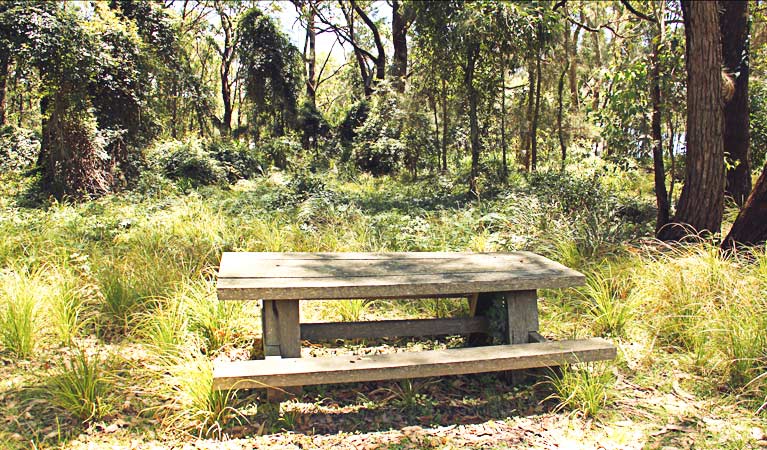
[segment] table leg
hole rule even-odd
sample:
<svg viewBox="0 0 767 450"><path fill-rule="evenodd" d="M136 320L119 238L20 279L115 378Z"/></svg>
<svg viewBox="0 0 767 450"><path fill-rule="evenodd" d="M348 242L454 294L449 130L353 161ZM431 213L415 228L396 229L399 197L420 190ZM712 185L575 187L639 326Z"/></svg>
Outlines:
<svg viewBox="0 0 767 450"><path fill-rule="evenodd" d="M299 300L284 300L276 301L264 300L262 307L262 321L264 357L298 358L301 356L300 337L299 306ZM302 391L300 387L285 389L267 389L267 397L270 402L276 403L291 395L297 395Z"/></svg>
<svg viewBox="0 0 767 450"><path fill-rule="evenodd" d="M526 344L531 342L531 333L537 334L539 325L537 301L537 290L528 290L526 291L517 291L505 292L503 295L505 300L507 316L507 334L505 337L508 344ZM526 380L526 375L524 371L510 371L506 373L506 380L513 385L521 384Z"/></svg>
<svg viewBox="0 0 767 450"><path fill-rule="evenodd" d="M513 344L521 344L530 342L530 333L538 331L539 322L538 317L537 294L537 290L528 290L526 291L513 291L504 293L507 315L507 335L508 343Z"/></svg>

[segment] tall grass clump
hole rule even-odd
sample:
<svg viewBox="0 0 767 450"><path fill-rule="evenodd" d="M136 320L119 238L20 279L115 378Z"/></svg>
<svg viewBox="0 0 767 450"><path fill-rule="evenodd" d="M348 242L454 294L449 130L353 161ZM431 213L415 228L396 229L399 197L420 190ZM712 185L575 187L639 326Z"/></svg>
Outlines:
<svg viewBox="0 0 767 450"><path fill-rule="evenodd" d="M128 268L118 267L102 270L97 276L98 285L102 297L99 306L99 310L103 320L98 331L105 336L123 336L128 334L134 314L138 312L147 300L138 289L140 281L133 278Z"/></svg>
<svg viewBox="0 0 767 450"><path fill-rule="evenodd" d="M633 317L634 311L630 294L630 279L613 275L608 269L606 272L598 271L587 276L586 285L582 291L585 309L592 322L592 331L598 335L608 335L618 337L625 337L627 325Z"/></svg>
<svg viewBox="0 0 767 450"><path fill-rule="evenodd" d="M150 349L157 357L176 356L188 342L188 318L183 304L175 296L167 299L158 300L159 304L155 309L142 315L138 328L138 334L142 341L148 345Z"/></svg>
<svg viewBox="0 0 767 450"><path fill-rule="evenodd" d="M18 271L0 275L0 320L0 344L8 351L18 358L27 359L33 356L38 341L38 302L42 301L43 293L41 274Z"/></svg>
<svg viewBox="0 0 767 450"><path fill-rule="evenodd" d="M88 355L83 349L79 349L61 361L50 378L47 387L47 392L53 404L73 415L84 422L101 419L112 411L111 398L112 384L111 375L105 363L99 355Z"/></svg>
<svg viewBox="0 0 767 450"><path fill-rule="evenodd" d="M52 295L51 302L51 321L53 329L61 345L72 345L75 338L81 335L91 318L88 317L87 306L88 293L86 288L81 285L82 281L76 278L67 278L58 285L56 292Z"/></svg>
<svg viewBox="0 0 767 450"><path fill-rule="evenodd" d="M219 351L222 347L239 343L244 337L245 309L242 302L220 301L216 298L212 283L203 279L189 282L182 294L182 300L187 307L189 330L199 338L202 351L208 355ZM256 322L252 317L250 322Z"/></svg>
<svg viewBox="0 0 767 450"><path fill-rule="evenodd" d="M234 390L217 390L213 388L213 363L206 357L200 353L176 358L173 363L164 368L165 373L162 390L168 401L159 411L163 416L163 425L172 430L190 432L201 438L206 437L221 438L227 425L235 423L242 424L246 419L238 409L238 399Z"/></svg>
<svg viewBox="0 0 767 450"><path fill-rule="evenodd" d="M688 352L692 357L692 363L704 375L713 376L721 386L741 391L747 387L759 398L759 389L764 389L764 383L752 381L767 369L767 280L763 253L739 254L722 254L717 247L706 243L677 248L653 259L647 259L645 267L636 274L641 283L636 286L653 320L649 322L651 330L663 344Z"/></svg>
<svg viewBox="0 0 767 450"><path fill-rule="evenodd" d="M547 377L546 383L552 388L553 392L547 399L553 399L558 402L556 410L566 409L585 418L597 416L610 402L613 394L614 376L607 364L593 363L588 363L572 366L563 366L558 373L553 373Z"/></svg>

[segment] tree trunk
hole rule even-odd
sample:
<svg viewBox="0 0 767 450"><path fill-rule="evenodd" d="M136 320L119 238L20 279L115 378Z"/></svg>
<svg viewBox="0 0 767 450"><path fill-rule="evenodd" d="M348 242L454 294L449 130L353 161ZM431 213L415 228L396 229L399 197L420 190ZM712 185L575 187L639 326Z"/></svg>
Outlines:
<svg viewBox="0 0 767 450"><path fill-rule="evenodd" d="M507 153L506 130L506 122L505 124L506 110L505 99L506 87L505 83L506 77L506 56L502 54L501 59L501 107L500 116L501 122L500 126L501 130L502 167L504 181L508 176Z"/></svg>
<svg viewBox="0 0 767 450"><path fill-rule="evenodd" d="M530 172L531 152L531 145L532 125L535 101L535 70L533 66L533 62L531 57L528 66L528 99L524 132L522 139L522 143L521 147L524 152L524 163L525 171Z"/></svg>
<svg viewBox="0 0 767 450"><path fill-rule="evenodd" d="M392 73L393 82L395 89L400 92L404 91L407 72L408 60L407 37L407 21L403 13L403 7L398 0L392 0L392 40L394 52L393 54Z"/></svg>
<svg viewBox="0 0 767 450"><path fill-rule="evenodd" d="M0 51L0 126L4 126L6 123L6 103L7 81L10 63L10 56L7 51Z"/></svg>
<svg viewBox="0 0 767 450"><path fill-rule="evenodd" d="M655 192L657 209L656 224L656 234L670 221L670 206L665 181L665 173L663 149L663 142L661 122L660 60L660 54L663 36L662 24L658 24L659 32L650 38L653 46L651 57L651 74L650 93L652 108L651 131L653 146L652 150L653 158Z"/></svg>
<svg viewBox="0 0 767 450"><path fill-rule="evenodd" d="M316 40L315 17L315 8L309 7L306 12L307 16L307 51L305 57L307 70L306 89L306 94L308 102L315 106L316 102Z"/></svg>
<svg viewBox="0 0 767 450"><path fill-rule="evenodd" d="M563 127L563 102L564 80L567 73L569 64L566 60L565 66L560 75L558 85L558 100L557 121L558 135L561 153L561 170L564 170L566 166L567 149L566 144Z"/></svg>
<svg viewBox="0 0 767 450"><path fill-rule="evenodd" d="M231 124L233 111L232 106L231 85L229 79L229 75L233 59L234 45L232 33L233 31L233 25L229 17L219 9L219 15L224 33L224 43L220 53L221 59L220 69L221 87L221 93L224 111L220 126L220 131L222 136L231 136Z"/></svg>
<svg viewBox="0 0 767 450"><path fill-rule="evenodd" d="M676 214L670 224L659 231L658 238L665 240L680 240L690 232L708 232L715 233L720 230L723 211L723 198L725 179L723 147L723 107L721 73L721 46L716 2L698 2L682 1L682 7L686 33L687 101L687 156L685 179Z"/></svg>
<svg viewBox="0 0 767 450"><path fill-rule="evenodd" d="M581 26L577 26L573 32L573 36L570 43L571 52L569 54L569 84L571 99L571 109L576 112L579 108L579 99L577 81L578 51L577 53L579 35L581 30Z"/></svg>
<svg viewBox="0 0 767 450"><path fill-rule="evenodd" d="M479 56L480 47L478 43L470 43L467 47L467 63L466 72L464 80L468 96L469 104L470 137L471 153L472 158L469 185L470 191L477 194L477 186L476 182L479 170L480 143L478 119L478 93L474 85L474 79L476 63Z"/></svg>
<svg viewBox="0 0 767 450"><path fill-rule="evenodd" d="M734 91L732 96L724 105L724 150L734 165L729 167L726 174L726 194L732 197L738 205L742 206L751 191L751 172L749 160L750 133L749 128L749 98L748 94L749 74L748 21L748 1L721 1L720 27L722 43L723 66L734 77Z"/></svg>
<svg viewBox="0 0 767 450"><path fill-rule="evenodd" d="M535 105L531 128L531 161L530 170L534 172L536 170L538 157L537 150L537 131L539 119L541 90L541 61L542 57L541 44L542 25L539 24L538 29L538 35L537 44L538 48L536 60L536 82Z"/></svg>
<svg viewBox="0 0 767 450"><path fill-rule="evenodd" d="M746 245L759 245L767 241L767 166L765 166L762 173L752 191L746 201L743 208L738 215L730 231L722 243L722 247L726 249L733 249L737 244Z"/></svg>
<svg viewBox="0 0 767 450"><path fill-rule="evenodd" d="M442 89L441 93L442 97L442 125L443 129L442 134L442 171L447 173L447 161L448 139L448 103L447 84L445 79L443 77L442 82Z"/></svg>

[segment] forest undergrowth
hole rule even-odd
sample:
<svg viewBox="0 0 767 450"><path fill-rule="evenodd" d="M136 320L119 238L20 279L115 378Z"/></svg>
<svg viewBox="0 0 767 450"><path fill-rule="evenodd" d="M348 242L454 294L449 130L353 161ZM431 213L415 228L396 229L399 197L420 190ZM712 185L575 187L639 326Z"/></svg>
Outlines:
<svg viewBox="0 0 767 450"><path fill-rule="evenodd" d="M224 445L343 446L358 441L363 448L446 448L569 445L610 448L754 448L767 445L767 255L763 249L723 256L713 240L701 238L673 247L648 239L654 217L649 178L640 172L602 171L542 172L489 187L480 195L466 195L464 184L443 175L417 181L336 173L278 172L230 185L199 187L144 176L134 190L90 201L70 202L35 198L33 182L16 174L3 174L0 183L0 404L0 448L144 448ZM260 323L257 303L220 303L215 298L215 271L222 251L515 251L535 251L587 274L587 285L576 289L541 291L541 332L552 340L601 335L616 343L619 357L613 362L579 365L537 375L536 382L514 387L495 374L335 386L308 387L298 399L270 407L261 391L212 391L212 364L217 359L246 359L260 356ZM467 314L465 300L437 299L420 302L372 301L302 303L302 317L314 320L356 320L403 317L446 317ZM461 346L461 336L436 339L358 341L303 345L306 353L371 352Z"/></svg>

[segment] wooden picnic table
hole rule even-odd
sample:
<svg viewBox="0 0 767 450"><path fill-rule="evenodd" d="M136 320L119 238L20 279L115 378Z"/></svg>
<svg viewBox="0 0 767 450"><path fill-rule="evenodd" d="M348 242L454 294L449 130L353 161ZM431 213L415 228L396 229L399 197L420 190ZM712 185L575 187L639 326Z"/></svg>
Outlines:
<svg viewBox="0 0 767 450"><path fill-rule="evenodd" d="M220 389L278 387L433 376L542 367L615 358L615 347L605 340L597 338L552 342L538 334L538 289L563 288L584 284L584 275L539 255L528 252L486 253L426 252L374 253L242 253L223 253L218 276L217 291L220 300L261 300L263 340L265 360L239 361L216 365L214 372L214 386ZM301 300L400 299L421 299L431 297L467 297L472 317L459 318L322 323L300 323L299 306ZM482 336L500 334L505 344L499 345L357 357L353 356L301 358L301 340L321 340L410 336L450 335L468 334L472 343L482 342ZM503 310L500 327L487 314L494 308Z"/></svg>

